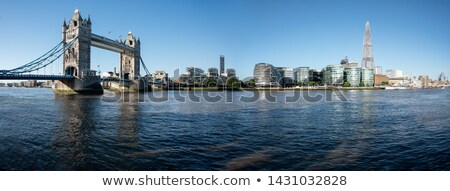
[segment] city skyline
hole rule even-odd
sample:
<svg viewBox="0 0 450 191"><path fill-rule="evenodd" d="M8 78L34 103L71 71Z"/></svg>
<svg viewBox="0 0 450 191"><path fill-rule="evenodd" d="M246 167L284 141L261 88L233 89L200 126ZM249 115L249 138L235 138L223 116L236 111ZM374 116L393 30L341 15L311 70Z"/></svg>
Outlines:
<svg viewBox="0 0 450 191"><path fill-rule="evenodd" d="M233 1L229 2L213 1L163 1L138 2L143 6L136 7L136 11L125 17L119 12L109 11L120 7L118 2L98 2L78 1L68 3L54 2L42 4L18 2L12 2L0 7L0 36L6 46L1 46L0 69L10 69L24 64L34 59L60 40L60 28L64 17L68 20L76 7L84 17L91 16L94 30L101 35L115 39L127 36L127 28L142 40L142 56L151 71L164 70L172 76L172 71L179 67L182 72L188 65L202 68L219 67L218 55L227 56L226 68L236 68L237 74L241 79L252 76L253 68L256 63L264 62L280 66L292 67L307 66L311 68L320 69L330 64L338 64L343 57L348 56L350 60L362 61L362 52L364 31L364 22L370 20L374 46L374 53L377 58L376 66L382 66L384 71L388 69L399 69L409 76L427 75L434 79L442 72L448 74L450 70L448 65L450 45L450 39L446 34L450 33L449 26L442 25L450 16L444 11L450 7L448 1L437 1L429 4L425 1L397 2L390 4L386 2L368 3L358 3L350 1L336 3L332 2L286 1L279 2L271 1ZM103 71L112 71L114 67L118 67L116 54L93 48L92 53L92 69L99 69ZM53 69L61 71L62 65L60 61ZM371 9L362 11L356 8L365 6ZM415 15L420 9L424 14L420 16ZM31 9L19 9L20 5ZM351 16L335 14L342 12ZM381 13L382 8L387 9Z"/></svg>

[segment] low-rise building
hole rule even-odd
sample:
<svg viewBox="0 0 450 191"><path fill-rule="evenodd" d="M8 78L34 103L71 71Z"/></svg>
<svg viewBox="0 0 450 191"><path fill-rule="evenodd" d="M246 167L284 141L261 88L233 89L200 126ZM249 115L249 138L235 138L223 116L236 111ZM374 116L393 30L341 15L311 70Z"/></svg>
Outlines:
<svg viewBox="0 0 450 191"><path fill-rule="evenodd" d="M375 86L388 85L389 83L389 77L386 75L379 74L375 74L374 78L375 84Z"/></svg>
<svg viewBox="0 0 450 191"><path fill-rule="evenodd" d="M409 84L411 84L411 78L406 76L406 77L390 78L389 79L389 85L394 86L405 86Z"/></svg>

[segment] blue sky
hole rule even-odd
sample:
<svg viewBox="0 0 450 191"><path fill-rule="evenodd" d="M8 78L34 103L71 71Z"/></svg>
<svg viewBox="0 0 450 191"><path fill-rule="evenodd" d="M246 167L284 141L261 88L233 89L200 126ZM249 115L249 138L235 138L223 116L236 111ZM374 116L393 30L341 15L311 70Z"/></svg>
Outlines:
<svg viewBox="0 0 450 191"><path fill-rule="evenodd" d="M278 66L298 67L303 66L320 69L329 64L337 64L344 57L361 62L365 21L370 21L372 34L375 64L383 67L383 72L387 69L400 69L410 76L426 74L435 79L440 72L450 73L450 10L450 0L402 0L396 1L300 0L165 0L131 1L6 1L0 0L0 69L10 69L24 64L38 57L61 41L61 27L64 18L70 19L77 7L83 17L91 16L94 33L114 39L125 35L130 31L141 39L142 58L151 71L164 70L172 75L171 71L179 67L183 71L188 66L196 66L205 69L209 67L219 67L219 55L224 53L226 60L226 68L233 67L241 78L252 76L254 64L261 62L266 62ZM105 50L92 48L92 66L95 70L99 64L102 71L112 71L114 67L119 67L119 55ZM62 65L60 61L47 70L56 71L61 70Z"/></svg>

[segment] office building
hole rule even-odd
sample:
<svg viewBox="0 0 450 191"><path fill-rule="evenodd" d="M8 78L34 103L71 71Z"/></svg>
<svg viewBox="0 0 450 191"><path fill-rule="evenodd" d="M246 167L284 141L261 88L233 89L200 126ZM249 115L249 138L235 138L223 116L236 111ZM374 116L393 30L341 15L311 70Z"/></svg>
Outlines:
<svg viewBox="0 0 450 191"><path fill-rule="evenodd" d="M322 81L322 72L315 69L310 69L309 72L309 77L308 81L310 82L314 82L321 83Z"/></svg>
<svg viewBox="0 0 450 191"><path fill-rule="evenodd" d="M293 84L294 80L294 73L293 68L289 67L275 67L275 68L278 72L280 75L280 79L279 84L283 86L287 86Z"/></svg>
<svg viewBox="0 0 450 191"><path fill-rule="evenodd" d="M294 81L298 83L299 82L303 83L307 83L309 80L309 67L299 67L294 69L294 73L293 78L294 76Z"/></svg>
<svg viewBox="0 0 450 191"><path fill-rule="evenodd" d="M207 77L215 77L219 76L219 72L217 68L213 67L209 68L208 67L208 72L206 73Z"/></svg>
<svg viewBox="0 0 450 191"><path fill-rule="evenodd" d="M358 66L358 62L356 61L349 61L347 57L344 58L346 59L342 59L340 64L345 68L359 67Z"/></svg>
<svg viewBox="0 0 450 191"><path fill-rule="evenodd" d="M226 69L226 77L230 78L231 77L236 77L236 70L233 68L230 68Z"/></svg>
<svg viewBox="0 0 450 191"><path fill-rule="evenodd" d="M262 87L279 86L278 80L281 78L279 72L273 66L273 65L266 63L259 63L255 65L254 70L254 74L255 86L258 87Z"/></svg>
<svg viewBox="0 0 450 191"><path fill-rule="evenodd" d="M328 65L323 71L323 76L324 84L329 85L341 86L343 84L344 76L344 68L342 65L338 64L334 65Z"/></svg>
<svg viewBox="0 0 450 191"><path fill-rule="evenodd" d="M364 86L369 87L373 87L374 85L374 69L363 68L365 69L361 69L361 82Z"/></svg>
<svg viewBox="0 0 450 191"><path fill-rule="evenodd" d="M380 66L375 66L375 74L382 74L382 67Z"/></svg>
<svg viewBox="0 0 450 191"><path fill-rule="evenodd" d="M225 60L224 55L220 55L220 75L226 74L225 73Z"/></svg>
<svg viewBox="0 0 450 191"><path fill-rule="evenodd" d="M352 87L357 87L360 85L361 79L361 68L357 67L346 67L348 68L344 68L344 81L347 81L350 85Z"/></svg>
<svg viewBox="0 0 450 191"><path fill-rule="evenodd" d="M403 77L403 74L401 70L388 69L390 70L386 70L386 75L390 78L399 78Z"/></svg>

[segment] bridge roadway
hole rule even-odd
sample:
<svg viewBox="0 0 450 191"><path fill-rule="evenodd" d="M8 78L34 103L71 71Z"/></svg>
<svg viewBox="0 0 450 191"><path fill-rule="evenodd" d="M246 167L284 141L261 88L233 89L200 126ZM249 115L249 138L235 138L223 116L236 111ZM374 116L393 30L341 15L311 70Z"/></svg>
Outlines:
<svg viewBox="0 0 450 191"><path fill-rule="evenodd" d="M28 74L0 74L0 80L70 80L74 79L74 76L66 75L46 75Z"/></svg>
<svg viewBox="0 0 450 191"><path fill-rule="evenodd" d="M119 53L123 53L126 50L133 52L135 51L134 48L128 46L124 44L114 40L92 33L91 36L91 45L96 47L112 51Z"/></svg>

